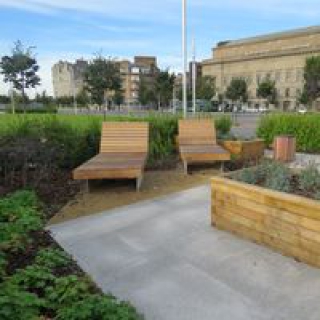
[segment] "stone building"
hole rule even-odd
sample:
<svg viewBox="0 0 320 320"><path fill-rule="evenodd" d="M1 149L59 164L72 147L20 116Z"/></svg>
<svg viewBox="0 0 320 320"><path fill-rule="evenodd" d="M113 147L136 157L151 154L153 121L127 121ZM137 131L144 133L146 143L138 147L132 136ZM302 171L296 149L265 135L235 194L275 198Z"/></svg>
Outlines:
<svg viewBox="0 0 320 320"><path fill-rule="evenodd" d="M212 58L202 62L202 72L204 76L208 75L214 77L216 81L216 86L219 93L224 94L228 86L233 78L240 78L245 79L248 85L249 103L252 107L257 107L265 102L257 97L257 89L259 85L264 79L268 78L275 81L277 92L277 103L276 107L283 110L290 110L294 109L299 105L298 101L304 86L304 69L306 58L311 56L320 54L320 26L317 26L260 36L234 41L227 41L219 43L212 51ZM317 106L320 107L320 101Z"/></svg>
<svg viewBox="0 0 320 320"><path fill-rule="evenodd" d="M133 63L128 60L114 61L119 67L122 80L122 87L124 102L126 104L138 104L140 82L144 81L146 85L152 87L155 82L156 76L159 71L156 57L142 56L135 57ZM77 60L75 64L61 61L56 64L52 67L52 78L55 97L71 96L76 95L84 88L84 79L83 75L88 65L88 62L83 60Z"/></svg>
<svg viewBox="0 0 320 320"><path fill-rule="evenodd" d="M88 65L87 61L80 59L73 64L65 61L60 61L52 67L52 76L54 96L57 98L62 97L70 97L76 95L80 93L84 86L84 79L83 75Z"/></svg>
<svg viewBox="0 0 320 320"><path fill-rule="evenodd" d="M140 84L142 80L146 86L152 89L154 86L157 74L159 71L156 57L142 56L136 56L133 63L127 60L125 60L118 62L120 66L120 74L121 72L124 100L125 104L130 105L134 104L138 104L139 92Z"/></svg>

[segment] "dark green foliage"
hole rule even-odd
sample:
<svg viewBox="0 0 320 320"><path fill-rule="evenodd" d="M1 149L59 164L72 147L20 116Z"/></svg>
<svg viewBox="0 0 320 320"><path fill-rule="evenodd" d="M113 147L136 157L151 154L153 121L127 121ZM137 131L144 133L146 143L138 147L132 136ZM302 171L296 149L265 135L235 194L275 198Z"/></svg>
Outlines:
<svg viewBox="0 0 320 320"><path fill-rule="evenodd" d="M22 191L24 192L18 192L11 197L0 200L0 250L7 250L18 251L23 249L29 244L29 232L40 230L43 226L42 216L38 211L36 207L37 204L35 196L32 192Z"/></svg>
<svg viewBox="0 0 320 320"><path fill-rule="evenodd" d="M257 96L261 98L269 100L268 101L268 103L275 103L276 99L276 89L275 82L267 78L262 82L259 85L257 91Z"/></svg>
<svg viewBox="0 0 320 320"><path fill-rule="evenodd" d="M223 116L221 117L215 121L215 124L218 135L225 135L229 134L232 127L232 121L230 117L228 116Z"/></svg>
<svg viewBox="0 0 320 320"><path fill-rule="evenodd" d="M237 101L241 100L244 102L246 102L248 98L247 84L245 80L243 79L232 79L232 80L226 91L225 95L227 99L229 99L233 101Z"/></svg>
<svg viewBox="0 0 320 320"><path fill-rule="evenodd" d="M59 308L61 306L67 306L72 304L78 301L83 299L85 296L89 294L90 290L90 286L89 282L85 279L81 279L73 275L64 277L56 278L53 286L47 287L45 295L47 300L51 306L55 306L55 308Z"/></svg>
<svg viewBox="0 0 320 320"><path fill-rule="evenodd" d="M304 90L308 101L315 101L316 99L320 97L320 56L315 56L307 58L305 67L304 72L305 84L305 88Z"/></svg>
<svg viewBox="0 0 320 320"><path fill-rule="evenodd" d="M43 290L54 283L55 278L50 269L35 264L26 267L25 269L17 270L17 272L11 277L10 281L17 285L25 290L33 291L34 290Z"/></svg>
<svg viewBox="0 0 320 320"><path fill-rule="evenodd" d="M202 77L198 77L197 82L197 98L199 99L203 99L209 101L211 101L214 96L216 95L215 78L208 76L204 76Z"/></svg>
<svg viewBox="0 0 320 320"><path fill-rule="evenodd" d="M40 244L34 244L36 236L41 233L32 234L28 231L37 231L42 228L41 214L37 212L39 204L35 195L31 192L24 191L16 193L0 200L0 244L4 249L0 251L0 320L7 320L65 319L72 320L90 319L138 320L142 318L129 303L121 302L111 296L103 296L88 278L71 274L73 269L68 267L72 262L69 256L61 250L49 247L41 249ZM16 259L23 255L22 264L18 269L16 265ZM29 243L33 243L25 252L16 252L23 247ZM35 250L39 250L36 254Z"/></svg>
<svg viewBox="0 0 320 320"><path fill-rule="evenodd" d="M4 77L4 82L12 83L13 87L17 90L21 92L24 100L26 96L24 91L29 88L34 88L40 84L40 78L37 74L39 67L35 58L32 52L32 47L24 48L23 44L19 41L17 41L14 46L11 55L3 56L0 63L1 73Z"/></svg>
<svg viewBox="0 0 320 320"><path fill-rule="evenodd" d="M87 92L89 92L93 103L94 103L100 106L104 105L106 98L108 98L109 101L113 99L111 92L117 92L121 90L121 83L120 68L118 64L113 60L107 59L101 56L96 56L89 64L84 74L85 88ZM106 97L106 90L111 96Z"/></svg>
<svg viewBox="0 0 320 320"><path fill-rule="evenodd" d="M7 281L8 282L0 283L0 320L25 320L38 319L40 312L40 308L44 306L44 300L37 297L36 295L26 291L11 282Z"/></svg>
<svg viewBox="0 0 320 320"><path fill-rule="evenodd" d="M49 248L45 248L47 249L41 249L38 253L35 259L36 264L45 268L51 269L68 266L67 265L71 263L71 257L65 252L59 249Z"/></svg>
<svg viewBox="0 0 320 320"><path fill-rule="evenodd" d="M172 99L172 94L175 80L175 76L174 74L170 74L168 70L164 71L160 71L156 76L155 87L155 94L157 101L158 107L167 107L169 106Z"/></svg>
<svg viewBox="0 0 320 320"><path fill-rule="evenodd" d="M51 115L32 115L24 117L12 116L7 116L9 120L5 123L0 123L0 139L2 136L3 141L0 145L7 146L9 140L11 144L18 139L36 139L42 142L48 150L55 150L49 159L58 158L58 167L72 169L86 161L98 153L101 135L101 126L103 119L102 117L88 116L70 116L66 117ZM150 140L148 165L152 166L155 164L160 165L169 157L174 157L176 152L175 141L175 137L178 132L178 117L174 116L161 116L152 114L143 118L134 116L108 117L105 121L147 121L150 125ZM232 124L230 117L220 117L215 120L218 136L222 134L226 134L230 131ZM8 159L8 152L4 152L4 158ZM36 152L39 156L43 157L43 152ZM1 160L2 163L8 162L9 160ZM32 162L38 162L34 158Z"/></svg>
<svg viewBox="0 0 320 320"><path fill-rule="evenodd" d="M297 141L297 150L301 152L317 153L320 152L320 115L315 114L305 115L283 114L279 115L269 115L261 118L257 132L257 134L260 138L264 139L267 145L271 145L273 142L275 137L279 135L292 135L296 137Z"/></svg>
<svg viewBox="0 0 320 320"><path fill-rule="evenodd" d="M141 320L144 318L137 313L135 309L130 305L124 302L118 302L115 298L111 296L107 296L103 297L98 295L93 295L86 297L83 301L78 301L71 305L65 307L58 311L57 320L123 320Z"/></svg>
<svg viewBox="0 0 320 320"><path fill-rule="evenodd" d="M316 165L315 166L314 164L309 166L303 170L302 171L299 176L299 185L302 190L306 190L315 192L320 189L320 174L318 169Z"/></svg>

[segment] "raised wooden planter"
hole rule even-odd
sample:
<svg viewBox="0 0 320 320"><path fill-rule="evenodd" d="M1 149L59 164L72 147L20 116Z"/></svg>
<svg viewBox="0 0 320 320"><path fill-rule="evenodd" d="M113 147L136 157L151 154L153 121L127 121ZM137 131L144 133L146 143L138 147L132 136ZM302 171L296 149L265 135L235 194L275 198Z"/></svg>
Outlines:
<svg viewBox="0 0 320 320"><path fill-rule="evenodd" d="M270 190L261 187L249 185L244 183L231 180L226 177L216 177L212 179L212 225L219 229L226 230L260 244L266 245L286 255L320 268L320 202L303 197Z"/></svg>
<svg viewBox="0 0 320 320"><path fill-rule="evenodd" d="M224 141L222 142L222 146L232 154L232 155L238 159L243 160L257 160L263 157L264 155L265 145L264 141L260 139L255 139L257 140L245 141Z"/></svg>

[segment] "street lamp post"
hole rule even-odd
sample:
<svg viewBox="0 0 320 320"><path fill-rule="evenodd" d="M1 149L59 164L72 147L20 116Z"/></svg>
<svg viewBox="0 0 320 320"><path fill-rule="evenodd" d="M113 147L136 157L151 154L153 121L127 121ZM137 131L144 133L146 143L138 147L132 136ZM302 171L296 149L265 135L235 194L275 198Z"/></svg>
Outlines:
<svg viewBox="0 0 320 320"><path fill-rule="evenodd" d="M193 39L192 45L193 49L193 53L192 70L192 91L193 109L193 113L196 114L196 86L197 78L196 61L196 54L195 39Z"/></svg>
<svg viewBox="0 0 320 320"><path fill-rule="evenodd" d="M186 0L182 0L182 47L183 77L183 108L184 118L188 117L187 116L187 27L186 29L187 21L187 5Z"/></svg>

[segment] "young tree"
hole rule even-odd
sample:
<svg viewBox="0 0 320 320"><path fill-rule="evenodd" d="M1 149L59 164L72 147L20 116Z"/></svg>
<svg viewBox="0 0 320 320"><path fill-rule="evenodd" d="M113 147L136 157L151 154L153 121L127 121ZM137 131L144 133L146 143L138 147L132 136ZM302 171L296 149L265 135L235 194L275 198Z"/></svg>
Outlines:
<svg viewBox="0 0 320 320"><path fill-rule="evenodd" d="M113 98L115 95L115 93L121 90L121 82L120 69L118 65L114 61L110 59L106 59L101 56L96 56L89 64L84 74L85 88L90 94L93 103L94 103L101 107L105 101L105 96L106 92L113 93Z"/></svg>
<svg viewBox="0 0 320 320"><path fill-rule="evenodd" d="M212 77L209 76L206 76L198 78L197 83L197 98L205 100L211 101L214 96L215 96L216 92L215 83L215 79Z"/></svg>
<svg viewBox="0 0 320 320"><path fill-rule="evenodd" d="M315 105L316 101L320 96L320 56L312 56L314 57L307 58L305 67L304 71L305 83L305 91L309 101L313 103L313 109L315 109Z"/></svg>
<svg viewBox="0 0 320 320"><path fill-rule="evenodd" d="M139 83L139 95L138 100L139 98L139 103L144 106L150 105L154 105L157 101L155 94L155 85L150 85L148 86L144 78L142 76Z"/></svg>
<svg viewBox="0 0 320 320"><path fill-rule="evenodd" d="M86 90L84 90L84 89L80 91L76 97L77 104L82 107L86 107L88 106L90 102L90 98Z"/></svg>
<svg viewBox="0 0 320 320"><path fill-rule="evenodd" d="M156 78L155 89L158 105L159 108L169 106L170 102L172 99L173 91L175 80L175 76L174 74L170 74L168 70L164 70L166 71L161 71L157 74Z"/></svg>
<svg viewBox="0 0 320 320"><path fill-rule="evenodd" d="M32 47L25 48L23 44L18 40L13 47L11 55L7 55L2 57L0 63L1 73L4 77L4 82L12 84L13 88L21 92L23 99L23 103L24 113L26 110L26 89L34 88L40 84L40 78L37 74L39 67L32 51Z"/></svg>
<svg viewBox="0 0 320 320"><path fill-rule="evenodd" d="M275 82L269 79L265 79L264 81L259 84L257 91L257 95L259 98L266 99L268 103L268 105L271 103L275 103L276 99L276 91Z"/></svg>
<svg viewBox="0 0 320 320"><path fill-rule="evenodd" d="M225 94L226 98L232 100L233 102L241 100L244 102L246 102L248 98L247 85L246 81L242 79L233 79L227 89Z"/></svg>

